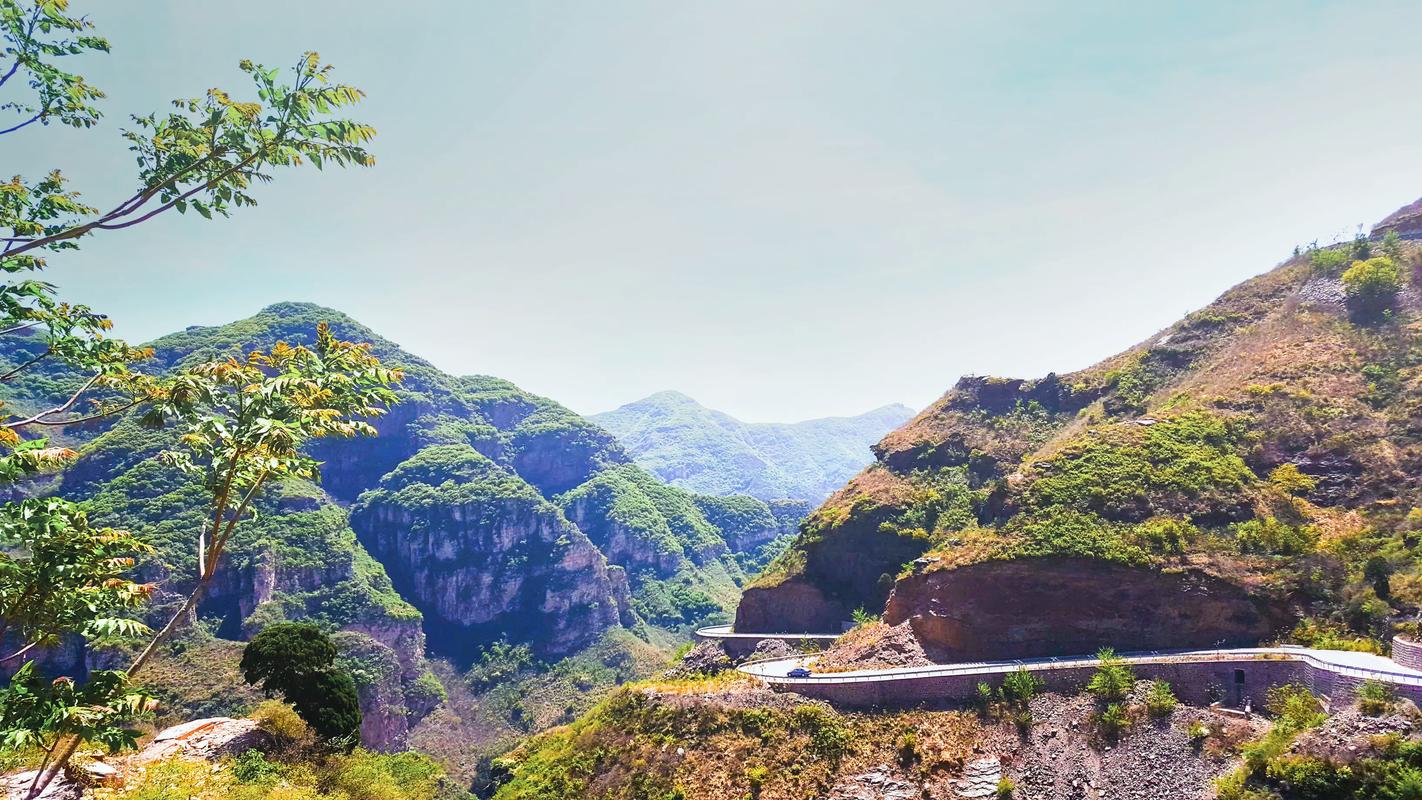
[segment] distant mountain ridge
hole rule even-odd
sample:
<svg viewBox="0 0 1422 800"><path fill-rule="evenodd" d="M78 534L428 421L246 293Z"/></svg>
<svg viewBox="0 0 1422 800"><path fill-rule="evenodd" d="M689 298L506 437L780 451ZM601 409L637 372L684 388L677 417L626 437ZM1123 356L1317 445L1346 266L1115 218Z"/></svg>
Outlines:
<svg viewBox="0 0 1422 800"><path fill-rule="evenodd" d="M639 464L672 485L698 493L718 495L743 494L766 500L792 499L818 503L873 460L871 445L915 415L912 409L900 404L890 404L853 417L831 417L792 423L748 423L702 405L689 396L675 391L664 391L589 418L614 434Z"/></svg>

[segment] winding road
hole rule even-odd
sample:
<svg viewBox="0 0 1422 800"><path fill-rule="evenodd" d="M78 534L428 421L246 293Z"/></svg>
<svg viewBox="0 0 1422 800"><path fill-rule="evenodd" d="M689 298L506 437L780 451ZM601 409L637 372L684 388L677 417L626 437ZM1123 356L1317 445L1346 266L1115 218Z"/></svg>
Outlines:
<svg viewBox="0 0 1422 800"><path fill-rule="evenodd" d="M1091 671L1100 663L1094 655L953 663L885 669L868 669L815 673L815 654L750 661L738 667L740 672L756 678L775 688L805 693L829 699L868 699L874 702L923 699L926 687L940 687L946 694L959 693L979 680L988 680L1024 668L1051 682L1054 672L1064 677ZM1265 682L1279 677L1268 672L1290 672L1325 694L1346 693L1368 679L1391 685L1403 695L1422 701L1422 671L1403 666L1389 658L1369 653L1317 649L1294 646L1269 647L1176 650L1124 653L1120 656L1146 673L1183 672L1195 665L1196 672L1211 668L1226 671L1244 668L1261 674ZM775 639L791 642L810 640L822 645L838 636L826 633L736 634L726 625L697 631L698 638L730 642L744 636L759 641ZM789 673L801 667L812 671L809 677L789 677Z"/></svg>

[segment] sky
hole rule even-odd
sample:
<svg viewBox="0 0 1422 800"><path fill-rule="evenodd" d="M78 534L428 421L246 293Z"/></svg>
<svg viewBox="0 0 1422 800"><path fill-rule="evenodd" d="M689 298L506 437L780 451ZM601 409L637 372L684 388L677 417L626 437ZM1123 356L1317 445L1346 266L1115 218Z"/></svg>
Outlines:
<svg viewBox="0 0 1422 800"><path fill-rule="evenodd" d="M105 122L89 133L33 126L0 144L0 173L33 175L61 166L93 205L111 205L137 187L120 132L128 118L216 86L249 97L238 60L287 65L312 48L369 97L350 114L378 128L373 169L285 172L257 192L260 206L211 223L177 215L87 240L82 252L53 256L48 276L68 297L114 316L118 333L133 341L245 317L274 302L301 299L337 308L451 373L498 375L589 414L671 388L750 422L851 414L896 401L923 408L966 373L1029 377L1081 368L1132 345L1308 243L1348 237L1422 194L1422 111L1410 82L1422 69L1422 5L1414 2L758 2L486 2L482 0L248 0L71 0L113 42L112 54L84 58L81 71L108 93Z"/></svg>

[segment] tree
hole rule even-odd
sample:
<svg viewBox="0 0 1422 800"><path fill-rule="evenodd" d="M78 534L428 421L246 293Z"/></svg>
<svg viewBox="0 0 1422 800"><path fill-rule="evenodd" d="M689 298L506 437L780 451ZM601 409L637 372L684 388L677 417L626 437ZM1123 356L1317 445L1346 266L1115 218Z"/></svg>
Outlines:
<svg viewBox="0 0 1422 800"><path fill-rule="evenodd" d="M1402 270L1391 258L1382 256L1365 260L1355 261L1341 277L1348 305L1357 317L1368 320L1376 319L1392 308L1397 295L1405 285L1405 277Z"/></svg>
<svg viewBox="0 0 1422 800"><path fill-rule="evenodd" d="M314 348L277 343L268 352L252 351L243 362L234 358L197 365L176 376L164 401L153 404L143 418L146 424L160 425L173 418L180 424L182 449L164 452L164 460L201 483L211 508L204 529L198 532L197 555L199 569L196 583L184 603L132 663L128 674L135 675L197 605L215 574L226 547L264 486L288 478L319 480L319 463L304 449L312 439L376 434L368 419L379 417L397 399L390 386L403 378L400 370L383 367L367 345L337 340L324 322L318 326Z"/></svg>
<svg viewBox="0 0 1422 800"><path fill-rule="evenodd" d="M51 257L78 249L88 236L129 228L174 210L210 218L256 202L251 187L271 180L277 167L371 165L372 127L333 116L364 96L357 88L330 82L331 69L314 53L304 53L284 81L279 70L244 61L238 66L254 83L254 99L240 100L217 88L196 99L178 100L167 113L132 117L123 137L138 166L134 191L105 210L85 203L57 168L35 179L17 175L0 185L0 335L24 334L21 357L0 366L0 385L36 378L73 381L50 402L22 408L0 407L0 482L9 483L72 461L77 453L48 443L43 431L146 407L148 421L181 425L185 451L169 458L210 488L213 514L200 537L202 572L185 608L190 610L211 578L221 552L263 484L289 476L314 476L317 465L297 452L310 437L374 433L351 416L372 416L392 398L386 387L400 375L381 367L362 345L337 341L323 328L313 350L280 344L245 361L201 365L172 380L156 378L135 367L153 352L110 337L111 320L87 306L63 301L52 283L38 278ZM69 634L97 636L141 635L146 629L116 613L148 596L111 570L143 554L136 541L106 529L92 529L71 504L48 499L0 505L0 530L11 536L47 537L44 552L0 563L0 604L25 622L10 628L24 655L35 645ZM98 120L103 91L62 67L70 56L110 50L85 17L70 14L68 0L0 0L0 118L0 135L30 135L53 123L88 129ZM42 793L83 740L121 746L126 741L104 726L139 707L129 681L176 626L176 616L150 642L127 672L98 672L87 685L36 694L27 683L35 668L25 662L5 692L33 712L5 716L7 739L30 735L50 752L29 793ZM47 561L54 557L75 567L46 585L36 576L60 574ZM247 385L259 387L258 397L237 399ZM65 596L93 602L65 604Z"/></svg>
<svg viewBox="0 0 1422 800"><path fill-rule="evenodd" d="M1124 700L1134 688L1136 679L1133 669L1125 659L1118 656L1112 648L1103 648L1097 652L1098 668L1088 683L1087 690L1105 702L1114 703Z"/></svg>
<svg viewBox="0 0 1422 800"><path fill-rule="evenodd" d="M307 623L280 623L269 627L257 634L244 648L241 664L244 679L271 694L281 694L316 733L325 739L344 740L353 743L359 732L361 717L356 686L350 675L335 666L336 648L327 635L316 625Z"/></svg>
<svg viewBox="0 0 1422 800"><path fill-rule="evenodd" d="M1392 565L1384 556L1374 555L1367 560L1363 569L1363 578L1372 585L1379 598L1386 599L1391 595L1390 578L1394 571Z"/></svg>

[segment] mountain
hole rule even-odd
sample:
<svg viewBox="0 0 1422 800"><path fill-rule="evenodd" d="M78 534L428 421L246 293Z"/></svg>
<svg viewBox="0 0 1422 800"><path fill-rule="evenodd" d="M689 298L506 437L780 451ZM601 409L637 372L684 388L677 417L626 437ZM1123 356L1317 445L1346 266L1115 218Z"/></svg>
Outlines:
<svg viewBox="0 0 1422 800"><path fill-rule="evenodd" d="M1142 651L1288 640L1322 649L1385 652L1394 631L1415 635L1422 583L1422 256L1421 200L1380 224L1371 238L1297 254L1134 347L1085 370L1033 379L966 376L930 407L874 445L875 461L815 510L788 549L746 589L737 612L737 632L827 632L855 619L859 624L812 662L806 694L819 697L835 685L843 707L724 676L647 682L621 689L575 723L535 736L500 762L499 800L635 795L710 800L737 797L913 797L1357 798L1413 796L1422 743L1411 707L1383 686L1355 678L1284 685L1276 656L1235 664L1204 657L1195 679L1180 661L1160 660L1151 681L1119 665L1091 669L1008 673L994 680L980 670L935 679L830 673L925 663L1075 656L1104 647ZM1242 693L1246 668L1258 715L1218 711L1228 680ZM694 652L687 664L711 664L714 653Z"/></svg>
<svg viewBox="0 0 1422 800"><path fill-rule="evenodd" d="M337 337L369 343L383 362L406 369L398 405L377 421L378 437L315 443L313 454L323 462L321 485L291 480L265 494L254 520L244 523L199 611L199 624L170 669L188 689L165 696L172 711L236 713L246 694L200 684L202 675L233 681L239 642L274 621L311 619L335 631L362 688L369 746L396 748L436 705L458 673L433 673L425 649L462 667L485 660L492 646L526 648L528 665L555 663L599 647L604 663L646 662L645 653L674 643L696 623L727 619L748 572L764 563L788 529L767 504L754 498L703 496L663 484L636 464L609 432L552 401L490 376L450 376L335 310L304 303L280 303L232 324L188 329L151 342L156 355L146 368L161 372L282 342L309 344L318 323L328 321ZM152 614L158 618L195 580L192 552L204 509L200 491L156 458L175 434L141 428L132 417L64 433L82 457L45 489L84 503L97 523L128 528L157 549L140 571L161 588ZM7 395L14 407L42 404L65 394L74 379L58 371L30 395ZM0 363L19 364L45 345L22 334L0 340ZM49 656L71 672L105 659L104 654L64 651ZM582 695L594 688L584 671ZM564 700L558 713L577 704Z"/></svg>
<svg viewBox="0 0 1422 800"><path fill-rule="evenodd" d="M745 494L765 500L793 499L818 504L872 460L870 445L914 415L911 409L901 405L889 405L852 417L834 417L794 423L745 423L721 412L706 408L684 394L668 390L589 418L614 434L640 465L668 483L694 492L716 495Z"/></svg>
<svg viewBox="0 0 1422 800"><path fill-rule="evenodd" d="M1293 635L1304 642L1323 636L1388 638L1392 618L1414 611L1422 599L1417 530L1422 524L1422 297L1413 285L1422 254L1415 242L1393 235L1298 254L1136 346L1085 370L1035 379L966 377L929 408L874 446L876 461L813 512L790 549L745 591L735 625L745 631L838 630L857 608L884 615L890 625L909 623L925 649L946 660L1088 653L1103 645L1128 650L1255 642Z"/></svg>

